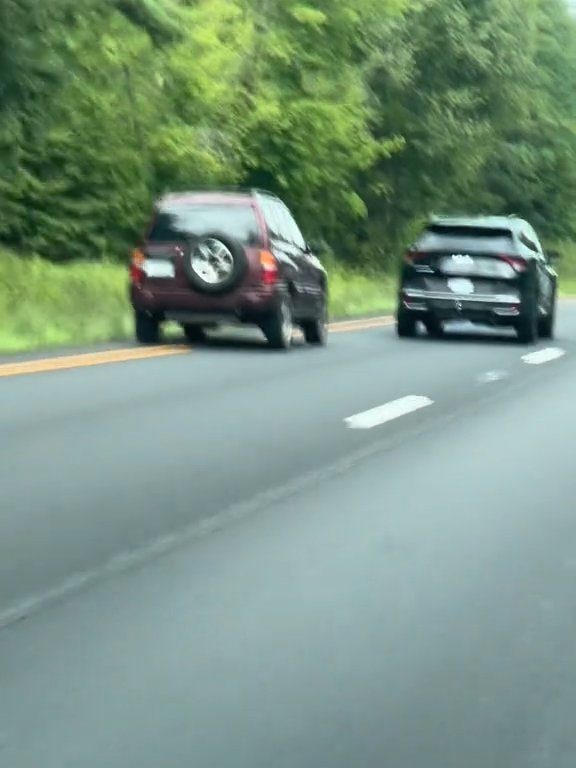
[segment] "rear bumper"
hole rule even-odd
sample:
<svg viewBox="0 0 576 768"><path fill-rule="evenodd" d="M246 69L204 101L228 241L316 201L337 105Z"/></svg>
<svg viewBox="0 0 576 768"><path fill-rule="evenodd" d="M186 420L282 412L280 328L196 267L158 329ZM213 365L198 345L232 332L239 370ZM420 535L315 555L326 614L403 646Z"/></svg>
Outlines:
<svg viewBox="0 0 576 768"><path fill-rule="evenodd" d="M221 323L252 322L273 309L277 300L278 292L274 286L261 286L230 295L216 296L202 295L184 291L166 292L151 291L144 287L132 285L130 289L130 298L132 306L136 310L158 315L163 319L189 323Z"/></svg>
<svg viewBox="0 0 576 768"><path fill-rule="evenodd" d="M480 295L459 295L451 293L424 291L416 289L406 289L401 291L399 299L399 307L401 311L409 312L424 319L428 316L441 320L463 319L484 324L496 324L501 325L512 324L521 315L521 298L511 295Z"/></svg>

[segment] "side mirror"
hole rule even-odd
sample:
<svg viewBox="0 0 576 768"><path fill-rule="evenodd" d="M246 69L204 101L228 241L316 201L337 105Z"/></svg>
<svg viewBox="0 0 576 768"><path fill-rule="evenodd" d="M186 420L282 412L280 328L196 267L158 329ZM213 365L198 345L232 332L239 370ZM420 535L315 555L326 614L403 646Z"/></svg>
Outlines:
<svg viewBox="0 0 576 768"><path fill-rule="evenodd" d="M559 251L551 250L546 252L547 257L549 261L553 262L557 261L561 259L561 254Z"/></svg>

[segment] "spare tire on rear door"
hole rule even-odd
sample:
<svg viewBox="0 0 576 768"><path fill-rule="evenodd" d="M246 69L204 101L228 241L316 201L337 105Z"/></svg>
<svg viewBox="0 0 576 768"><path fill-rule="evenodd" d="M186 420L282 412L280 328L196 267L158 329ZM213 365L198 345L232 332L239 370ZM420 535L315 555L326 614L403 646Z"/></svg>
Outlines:
<svg viewBox="0 0 576 768"><path fill-rule="evenodd" d="M231 291L243 280L248 268L248 260L243 246L237 241L229 236L214 232L190 240L183 258L183 265L186 276L191 286L200 292L212 294L219 294Z"/></svg>

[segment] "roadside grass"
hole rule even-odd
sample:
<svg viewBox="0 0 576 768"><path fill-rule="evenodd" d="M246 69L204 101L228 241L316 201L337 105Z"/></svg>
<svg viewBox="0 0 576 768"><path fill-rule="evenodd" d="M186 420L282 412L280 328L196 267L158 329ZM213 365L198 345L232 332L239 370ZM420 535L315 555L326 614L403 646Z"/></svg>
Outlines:
<svg viewBox="0 0 576 768"><path fill-rule="evenodd" d="M355 270L333 263L327 263L327 268L329 276L330 300L330 315L333 320L387 314L393 312L395 297L396 281L394 277L375 271L370 272Z"/></svg>
<svg viewBox="0 0 576 768"><path fill-rule="evenodd" d="M101 342L126 338L131 333L131 321L127 298L125 271L117 265L80 263L63 266L51 264L38 258L24 258L2 251L0 255L0 352L7 353L59 346Z"/></svg>
<svg viewBox="0 0 576 768"><path fill-rule="evenodd" d="M559 273L559 296L564 298L576 296L576 243L566 242L552 243L550 247L555 250L560 254L560 260L556 263L556 268Z"/></svg>
<svg viewBox="0 0 576 768"><path fill-rule="evenodd" d="M55 265L36 257L23 258L6 251L0 251L0 353L13 353L53 347L62 347L128 339L132 338L132 318L127 296L127 272L124 266L110 263L76 263L65 265ZM394 281L385 275L350 270L340 265L329 264L331 318L340 319L389 313L393 306ZM173 327L168 329L168 335L174 335Z"/></svg>

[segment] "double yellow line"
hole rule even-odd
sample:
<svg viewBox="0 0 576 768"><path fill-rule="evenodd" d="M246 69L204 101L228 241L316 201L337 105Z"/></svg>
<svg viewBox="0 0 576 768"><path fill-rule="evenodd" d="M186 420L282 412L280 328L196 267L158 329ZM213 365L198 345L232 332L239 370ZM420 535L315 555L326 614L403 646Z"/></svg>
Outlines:
<svg viewBox="0 0 576 768"><path fill-rule="evenodd" d="M128 348L98 352L63 356L0 364L0 378L22 375L96 366L105 364L126 362L186 354L190 353L190 347L183 345L165 345L157 347ZM393 323L393 319L389 317L380 317L372 319L345 321L331 324L330 329L332 333L340 333L364 330L386 326Z"/></svg>

